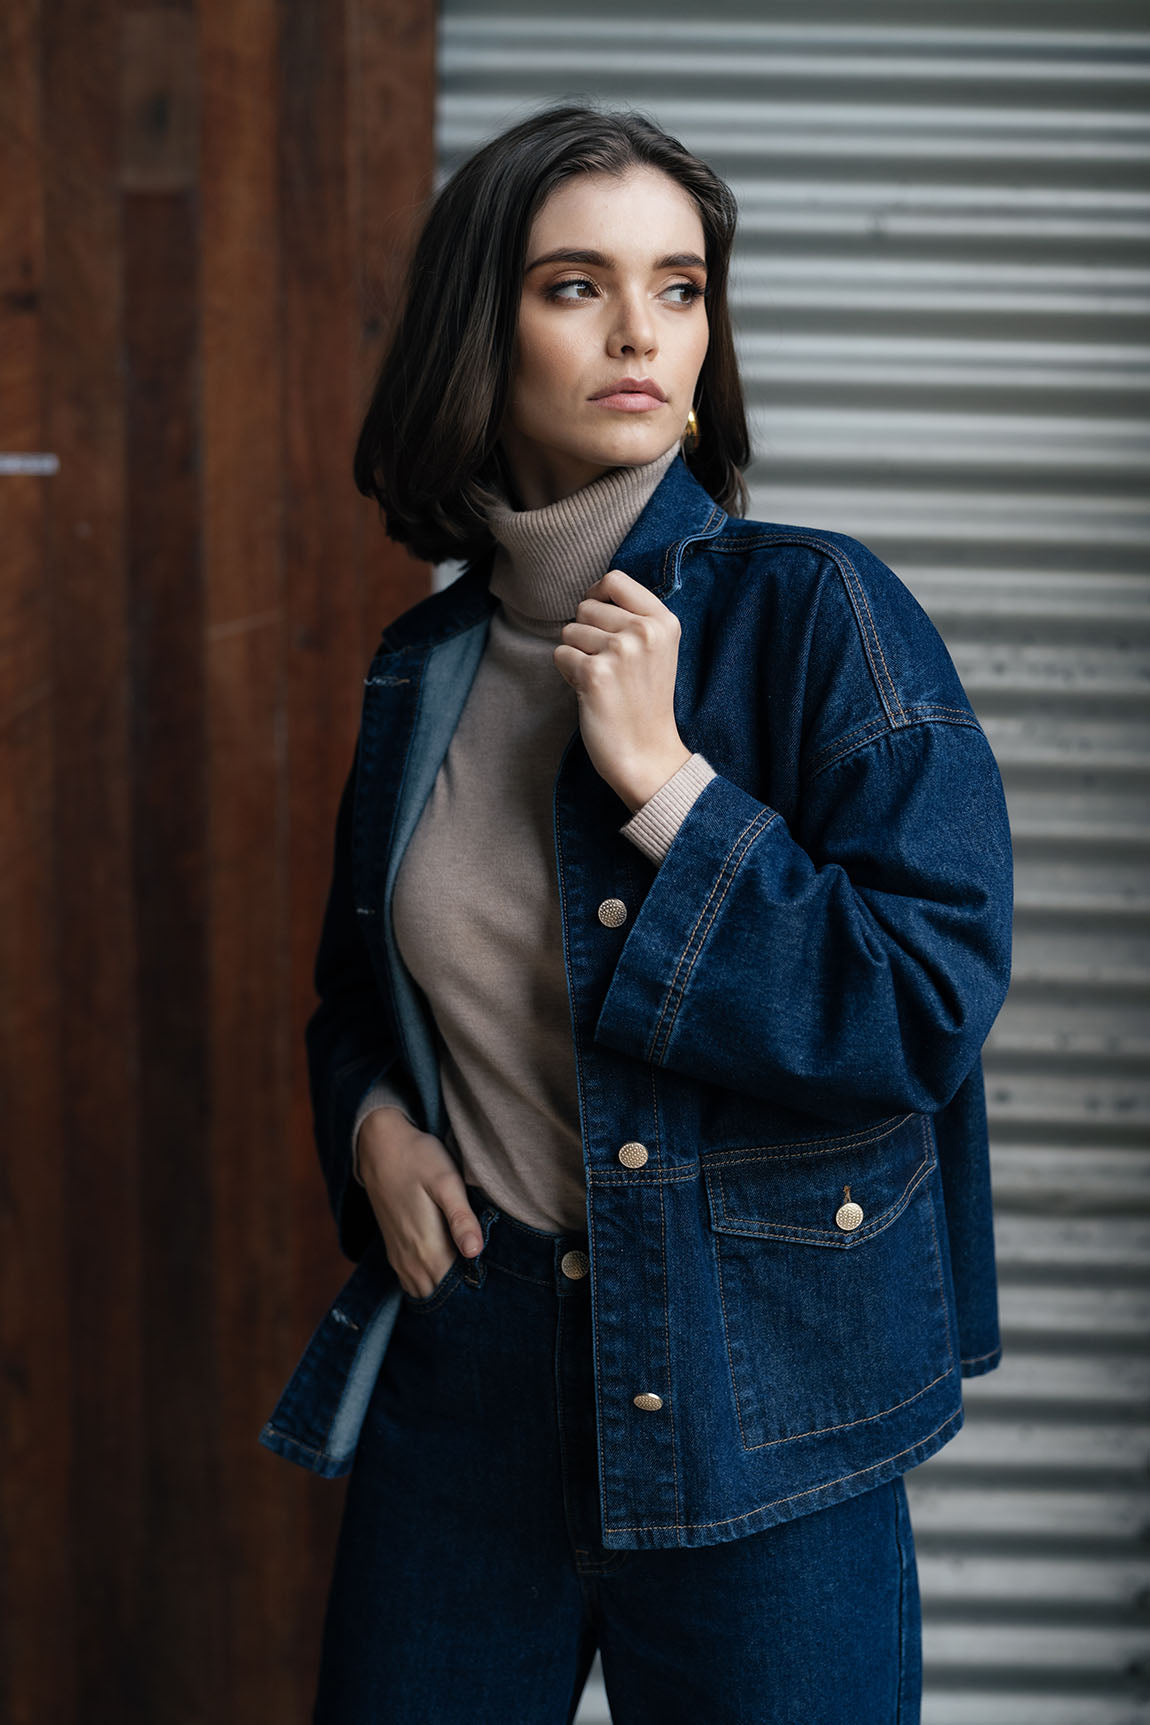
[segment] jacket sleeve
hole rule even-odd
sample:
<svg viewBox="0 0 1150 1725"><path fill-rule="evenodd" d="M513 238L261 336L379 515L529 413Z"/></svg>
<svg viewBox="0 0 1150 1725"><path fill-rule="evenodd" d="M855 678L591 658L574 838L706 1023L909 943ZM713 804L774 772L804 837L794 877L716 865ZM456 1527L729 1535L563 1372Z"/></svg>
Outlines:
<svg viewBox="0 0 1150 1725"><path fill-rule="evenodd" d="M1001 780L985 734L971 722L923 720L892 728L836 758L804 785L793 834L781 814L720 773L705 786L682 821L621 948L594 1030L595 1041L664 1067L848 1124L903 1109L934 1113L947 1104L974 1063L1005 997L1010 969L1012 854Z"/></svg>
<svg viewBox="0 0 1150 1725"><path fill-rule="evenodd" d="M357 924L351 874L351 845L354 790L359 750L357 739L352 765L341 796L336 823L333 871L314 969L314 984L320 1001L306 1024L305 1038L315 1138L342 1253L357 1262L379 1229L365 1189L352 1178L353 1128L362 1098L387 1073L399 1079L398 1052L375 980L366 943Z"/></svg>

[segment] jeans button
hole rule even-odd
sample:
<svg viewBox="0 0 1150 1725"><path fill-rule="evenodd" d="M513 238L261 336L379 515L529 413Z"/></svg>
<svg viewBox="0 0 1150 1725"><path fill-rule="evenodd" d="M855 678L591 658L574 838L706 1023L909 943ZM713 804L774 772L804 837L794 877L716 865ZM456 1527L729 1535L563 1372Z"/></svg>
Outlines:
<svg viewBox="0 0 1150 1725"><path fill-rule="evenodd" d="M577 1279L586 1275L590 1267L590 1260L587 1254L577 1249L572 1249L564 1253L561 1259L561 1268L565 1276L571 1279Z"/></svg>
<svg viewBox="0 0 1150 1725"><path fill-rule="evenodd" d="M628 1141L618 1151L618 1160L629 1168L637 1168L643 1166L648 1159L648 1151L645 1145L636 1141Z"/></svg>
<svg viewBox="0 0 1150 1725"><path fill-rule="evenodd" d="M642 1392L632 1397L635 1406L646 1411L656 1411L663 1406L662 1398L653 1392Z"/></svg>

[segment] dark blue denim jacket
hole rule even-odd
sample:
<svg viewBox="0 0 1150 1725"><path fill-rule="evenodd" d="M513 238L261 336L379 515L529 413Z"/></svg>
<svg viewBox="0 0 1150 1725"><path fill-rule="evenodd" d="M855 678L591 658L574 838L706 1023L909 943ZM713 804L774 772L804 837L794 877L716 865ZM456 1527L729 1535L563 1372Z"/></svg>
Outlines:
<svg viewBox="0 0 1150 1725"><path fill-rule="evenodd" d="M630 811L593 768L576 728L555 773L554 836L585 1160L604 1543L608 1548L694 1546L732 1539L878 1485L935 1453L962 1424L961 1375L988 1371L1000 1358L981 1048L1008 989L1012 899L1012 848L998 767L939 635L904 584L863 545L843 535L727 517L677 458L612 560L675 611L681 625L674 711L681 738L716 768L657 868L618 831ZM441 1138L447 1127L428 1003L399 957L389 916L396 871L462 710L495 606L485 556L387 627L368 671L360 732L338 815L333 879L316 962L317 1006L306 1035L316 1135L342 1251L357 1267L318 1327L261 1435L268 1448L326 1477L346 1473L402 1295L364 1189L350 1177L351 1128L361 1097L382 1073L404 1088L421 1125ZM596 914L605 898L624 902L626 921L610 928Z"/></svg>

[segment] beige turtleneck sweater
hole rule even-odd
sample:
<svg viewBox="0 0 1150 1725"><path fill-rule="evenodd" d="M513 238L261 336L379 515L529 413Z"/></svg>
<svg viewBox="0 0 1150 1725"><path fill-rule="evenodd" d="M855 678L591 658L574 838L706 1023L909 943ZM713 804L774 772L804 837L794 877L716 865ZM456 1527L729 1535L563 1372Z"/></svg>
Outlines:
<svg viewBox="0 0 1150 1725"><path fill-rule="evenodd" d="M392 920L400 955L432 1007L450 1143L465 1175L511 1215L548 1232L586 1227L585 1178L552 824L553 784L560 756L578 721L577 695L553 664L553 650L588 587L610 568L615 553L679 451L676 445L648 465L613 469L578 492L540 509L516 511L505 501L487 517L497 546L489 588L500 604L491 616L488 639L459 720L396 877ZM715 771L695 753L619 830L658 866L690 806ZM360 1179L355 1153L361 1121L376 1107L395 1106L412 1118L404 1094L384 1079L362 1099L353 1128L353 1172Z"/></svg>

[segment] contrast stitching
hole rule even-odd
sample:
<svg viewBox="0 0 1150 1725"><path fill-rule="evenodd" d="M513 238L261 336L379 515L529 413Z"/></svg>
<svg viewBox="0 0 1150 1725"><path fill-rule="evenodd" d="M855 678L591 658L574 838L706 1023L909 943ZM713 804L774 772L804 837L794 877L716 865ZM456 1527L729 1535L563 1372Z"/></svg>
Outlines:
<svg viewBox="0 0 1150 1725"><path fill-rule="evenodd" d="M828 1229L809 1229L736 1215L729 1215L724 1204L722 1212L723 1220L715 1223L717 1231L738 1233L742 1237L816 1245L833 1244L835 1249L849 1249L858 1243L876 1237L901 1215L914 1192L936 1164L929 1156L920 1165L894 1204L878 1214L868 1226L845 1236Z"/></svg>
<svg viewBox="0 0 1150 1725"><path fill-rule="evenodd" d="M284 1440L302 1452L321 1460L338 1459L325 1449L319 1449L302 1441L290 1433L269 1422L264 1428L265 1433Z"/></svg>
<svg viewBox="0 0 1150 1725"><path fill-rule="evenodd" d="M913 1402L939 1382L953 1374L954 1368L953 1353L950 1347L948 1330L947 1351L952 1364L946 1370L903 1401L868 1416L836 1425L769 1440L757 1445L748 1441L743 1419L738 1377L730 1344L730 1328L723 1284L721 1239L717 1253L719 1294L723 1317L724 1342L728 1360L729 1375L735 1402L736 1417L744 1449L751 1451L850 1428L882 1418ZM932 1159L923 1166L917 1186L935 1164ZM936 1257L938 1252L937 1233L934 1234ZM904 1197L903 1210L911 1194L907 1193ZM930 1224L934 1232L933 1213Z"/></svg>
<svg viewBox="0 0 1150 1725"><path fill-rule="evenodd" d="M669 1387L672 1383L672 1372L668 1288L668 1270L670 1259L667 1242L667 1226L664 1188L660 1185L658 1189L661 1217L661 1249L664 1319L665 1384ZM672 1394L669 1407L670 1421L669 1439L670 1458L676 1514L680 1514L680 1495L677 1464L677 1452L674 1421L675 1399Z"/></svg>
<svg viewBox="0 0 1150 1725"><path fill-rule="evenodd" d="M891 733L890 726L874 720L869 726L848 734L838 743L827 744L815 757L809 769L810 782L851 753L874 742L888 737ZM912 713L910 717L905 717L901 729L909 729L922 725L961 725L984 734L981 724L972 716L941 717L937 714Z"/></svg>
<svg viewBox="0 0 1150 1725"><path fill-rule="evenodd" d="M958 1409L928 1435L875 1463L796 1493L772 1500L740 1515L704 1522L685 1523L613 1524L605 1530L613 1533L628 1531L647 1532L698 1529L736 1524L783 1504L828 1490L837 1485L876 1471L922 1447L960 1418L962 1409Z"/></svg>
<svg viewBox="0 0 1150 1725"><path fill-rule="evenodd" d="M903 710L894 681L887 664L881 642L865 590L854 564L847 559L861 601L866 611L868 621L889 687L891 698L899 716L899 722L903 723Z"/></svg>
<svg viewBox="0 0 1150 1725"><path fill-rule="evenodd" d="M884 715L880 718L871 718L826 744L812 756L808 769L814 774L821 770L824 756L831 755L833 751L847 751L858 743L888 735L891 727L888 718Z"/></svg>
<svg viewBox="0 0 1150 1725"><path fill-rule="evenodd" d="M647 1058L652 1061L663 1020L674 992L677 977L697 931L702 923L712 899L719 888L723 875L747 833L762 819L765 811L760 811L742 830L721 866L718 876L700 911L695 924L689 934L668 988L660 1014L652 1033L648 1047Z"/></svg>
<svg viewBox="0 0 1150 1725"><path fill-rule="evenodd" d="M777 812L762 810L743 829L729 853L689 935L664 998L664 1002L650 1040L647 1058L653 1061L664 1019L670 1009L671 1014L662 1043L665 1051L693 969L706 938L748 849L756 837L778 818ZM675 999L679 974L691 951L691 946L714 900L714 907L707 925L699 935L697 945ZM723 886L723 879L732 860L729 876ZM742 854L737 854L741 844Z"/></svg>
<svg viewBox="0 0 1150 1725"><path fill-rule="evenodd" d="M743 1447L749 1451L773 1447L815 1436L826 1435L878 1420L911 1404L940 1382L953 1375L954 1367L953 1363L944 1371L924 1385L917 1391L900 1401L870 1415L822 1428L813 1428L804 1432L767 1440L760 1443L750 1443L743 1437ZM741 1416L739 1417L740 1431L744 1432ZM728 1358L730 1362L730 1350L728 1345ZM736 1385L736 1401L739 1399ZM731 1370L733 1375L734 1368L732 1363Z"/></svg>
<svg viewBox="0 0 1150 1725"><path fill-rule="evenodd" d="M901 725L903 711L882 647L870 608L857 569L847 553L814 533L802 535L766 535L732 548L748 550L758 545L794 543L808 545L824 552L836 566L847 589L866 655L888 718L895 723L883 688L883 677L889 687L891 700L899 715L898 721ZM857 586L859 597L866 612L865 623L854 600L852 582ZM882 662L881 674L874 657L870 636Z"/></svg>
<svg viewBox="0 0 1150 1725"><path fill-rule="evenodd" d="M789 1157L793 1152L810 1149L809 1154L819 1154L835 1149L860 1147L890 1135L914 1116L915 1111L908 1111L902 1115L889 1117L873 1126L842 1138L828 1140L821 1138L776 1142L763 1146L740 1146L736 1149L701 1152L700 1163L729 1166L733 1161L745 1159L766 1160Z"/></svg>
<svg viewBox="0 0 1150 1725"><path fill-rule="evenodd" d="M975 1356L961 1356L960 1364L964 1365L973 1365L1002 1353L1001 1343L1000 1345L982 1354Z"/></svg>

